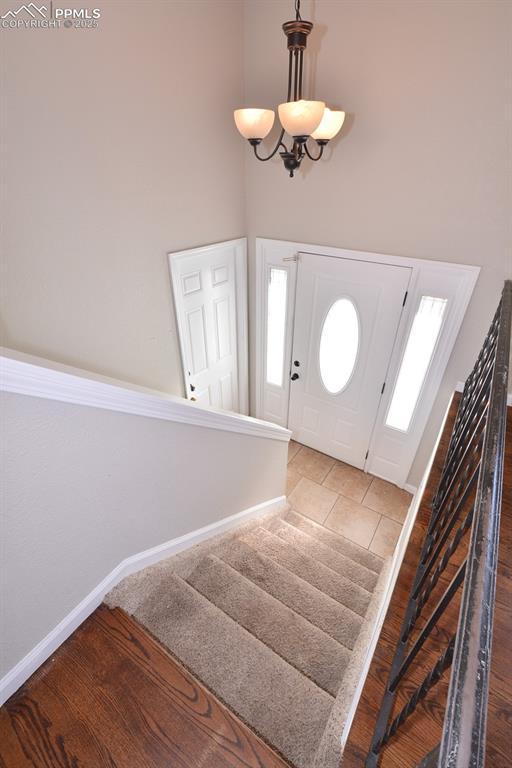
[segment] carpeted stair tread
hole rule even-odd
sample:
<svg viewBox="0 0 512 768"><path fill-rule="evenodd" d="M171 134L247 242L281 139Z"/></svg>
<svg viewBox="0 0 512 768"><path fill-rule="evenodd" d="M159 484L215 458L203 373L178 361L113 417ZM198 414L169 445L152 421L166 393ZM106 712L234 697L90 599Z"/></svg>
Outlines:
<svg viewBox="0 0 512 768"><path fill-rule="evenodd" d="M188 583L205 597L289 663L335 697L350 657L350 652L327 634L252 582L217 557L212 555L203 559L187 579Z"/></svg>
<svg viewBox="0 0 512 768"><path fill-rule="evenodd" d="M333 698L290 665L179 577L168 573L155 586L152 592L135 612L136 618L156 636L173 654L258 733L279 751L298 768L311 768L312 763L333 703Z"/></svg>
<svg viewBox="0 0 512 768"><path fill-rule="evenodd" d="M282 538L267 529L258 528L242 536L241 539L258 551L280 564L321 591L333 598L361 616L365 615L371 596L370 592L302 551L296 548Z"/></svg>
<svg viewBox="0 0 512 768"><path fill-rule="evenodd" d="M372 592L377 581L377 574L349 557L334 550L320 541L320 540L281 520L277 519L269 525L269 530L289 544L310 557L338 573L369 592Z"/></svg>
<svg viewBox="0 0 512 768"><path fill-rule="evenodd" d="M378 574L382 570L383 560L379 556L352 542L340 535L331 531L311 520L292 510L283 516L283 520L287 523L297 528L303 532L317 539L334 550L346 556Z"/></svg>
<svg viewBox="0 0 512 768"><path fill-rule="evenodd" d="M262 553L253 549L250 545L240 540L235 540L227 544L218 555L243 576L322 630L339 643L343 644L346 648L352 649L359 633L362 623L362 618L354 612Z"/></svg>

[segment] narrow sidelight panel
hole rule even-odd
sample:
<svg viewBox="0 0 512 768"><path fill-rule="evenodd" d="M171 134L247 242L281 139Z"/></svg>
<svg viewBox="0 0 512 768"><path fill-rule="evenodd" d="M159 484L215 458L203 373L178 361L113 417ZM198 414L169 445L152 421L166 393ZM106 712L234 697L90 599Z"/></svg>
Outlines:
<svg viewBox="0 0 512 768"><path fill-rule="evenodd" d="M435 349L440 333L448 299L437 298L423 295L413 322L402 361L385 423L388 427L407 432L411 423L412 419Z"/></svg>
<svg viewBox="0 0 512 768"><path fill-rule="evenodd" d="M284 355L285 343L287 296L287 284L288 274L286 269L271 267L269 271L267 306L267 333L266 356L266 383L281 387L283 383Z"/></svg>

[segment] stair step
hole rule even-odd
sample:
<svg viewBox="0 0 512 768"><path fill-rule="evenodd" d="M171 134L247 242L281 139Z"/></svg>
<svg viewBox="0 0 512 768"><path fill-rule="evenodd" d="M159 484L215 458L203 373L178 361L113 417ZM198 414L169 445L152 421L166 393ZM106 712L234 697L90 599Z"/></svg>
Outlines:
<svg viewBox="0 0 512 768"><path fill-rule="evenodd" d="M383 560L377 555L350 541L344 537L336 533L332 532L315 522L292 510L283 516L283 520L287 523L297 528L303 532L317 539L334 550L348 557L354 561L359 563L377 574L382 570Z"/></svg>
<svg viewBox="0 0 512 768"><path fill-rule="evenodd" d="M263 528L258 528L241 538L249 545L266 555L298 576L364 618L371 598L371 593L360 586L294 547L275 534Z"/></svg>
<svg viewBox="0 0 512 768"><path fill-rule="evenodd" d="M212 555L202 560L187 580L196 590L298 670L311 679L320 687L335 696L351 653L327 634L246 578L223 561Z"/></svg>
<svg viewBox="0 0 512 768"><path fill-rule="evenodd" d="M135 616L187 667L257 732L299 768L310 768L333 703L333 698L272 651L179 577L170 574L161 580L151 595L137 610Z"/></svg>
<svg viewBox="0 0 512 768"><path fill-rule="evenodd" d="M362 618L345 606L262 553L254 550L247 542L236 540L227 544L219 553L219 557L246 578L322 630L332 638L349 649L353 648L362 624Z"/></svg>
<svg viewBox="0 0 512 768"><path fill-rule="evenodd" d="M268 529L273 533L305 554L340 574L369 592L373 591L377 581L377 574L349 557L336 551L324 544L318 539L279 519L270 523Z"/></svg>
<svg viewBox="0 0 512 768"><path fill-rule="evenodd" d="M351 610L273 560L260 552L256 552L250 545L238 539L224 550L221 556L223 560L249 580L316 626L346 648L352 649L361 628L362 618Z"/></svg>

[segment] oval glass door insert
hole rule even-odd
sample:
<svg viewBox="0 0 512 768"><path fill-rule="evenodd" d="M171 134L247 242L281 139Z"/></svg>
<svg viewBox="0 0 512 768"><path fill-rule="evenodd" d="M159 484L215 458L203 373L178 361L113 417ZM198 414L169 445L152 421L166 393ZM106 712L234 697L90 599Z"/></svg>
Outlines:
<svg viewBox="0 0 512 768"><path fill-rule="evenodd" d="M358 314L353 302L346 297L335 301L331 306L325 318L321 332L319 350L319 365L322 382L327 391L332 394L339 394L347 385L354 371L358 354L360 332Z"/></svg>

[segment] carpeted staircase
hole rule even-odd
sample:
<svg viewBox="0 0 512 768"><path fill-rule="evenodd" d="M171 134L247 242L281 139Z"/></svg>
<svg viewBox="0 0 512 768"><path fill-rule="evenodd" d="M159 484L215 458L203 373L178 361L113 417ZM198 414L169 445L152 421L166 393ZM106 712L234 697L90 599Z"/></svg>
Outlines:
<svg viewBox="0 0 512 768"><path fill-rule="evenodd" d="M110 606L119 606L135 616L180 661L264 739L296 768L337 768L340 761L340 737L375 622L386 577L382 559L287 508L280 513L259 519L127 578L106 597Z"/></svg>

